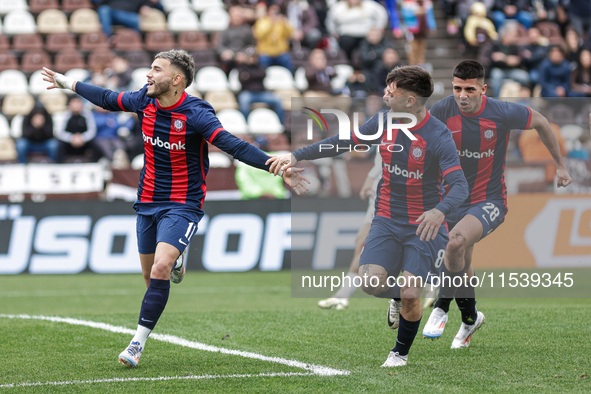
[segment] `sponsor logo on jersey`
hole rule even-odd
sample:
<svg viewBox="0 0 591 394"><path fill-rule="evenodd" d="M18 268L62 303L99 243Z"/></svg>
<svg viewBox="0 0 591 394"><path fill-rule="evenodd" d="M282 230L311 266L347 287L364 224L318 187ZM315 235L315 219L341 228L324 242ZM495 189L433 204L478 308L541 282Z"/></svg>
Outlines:
<svg viewBox="0 0 591 394"><path fill-rule="evenodd" d="M417 146L417 147L412 148L411 153L412 158L416 161L420 161L423 159L425 151L425 149Z"/></svg>
<svg viewBox="0 0 591 394"><path fill-rule="evenodd" d="M424 173L420 172L418 170L410 172L405 169L402 169L395 164L392 167L390 164L384 163L384 166L388 172L393 173L391 174L402 176L406 178L423 179L423 177Z"/></svg>
<svg viewBox="0 0 591 394"><path fill-rule="evenodd" d="M483 129L482 132L483 138L488 142L492 141L496 136L496 130L491 128L486 128L488 129Z"/></svg>
<svg viewBox="0 0 591 394"><path fill-rule="evenodd" d="M177 118L173 118L172 121L172 123L174 131L179 132L179 133L185 130L186 122L185 120Z"/></svg>
<svg viewBox="0 0 591 394"><path fill-rule="evenodd" d="M459 157L473 158L477 159L490 157L494 156L494 149L489 149L488 151L482 152L472 152L467 149L466 149L462 151L457 150Z"/></svg>
<svg viewBox="0 0 591 394"><path fill-rule="evenodd" d="M146 136L143 132L143 138L145 143L149 143L155 146L166 149L171 150L185 150L185 143L181 142L175 143L170 144L168 141L163 141L157 136L154 140L154 138L150 136Z"/></svg>

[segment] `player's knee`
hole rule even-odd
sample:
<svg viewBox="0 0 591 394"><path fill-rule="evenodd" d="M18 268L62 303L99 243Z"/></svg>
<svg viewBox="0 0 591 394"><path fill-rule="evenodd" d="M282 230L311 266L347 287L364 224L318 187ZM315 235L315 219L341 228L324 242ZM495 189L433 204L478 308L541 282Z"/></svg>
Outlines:
<svg viewBox="0 0 591 394"><path fill-rule="evenodd" d="M465 251L467 247L466 239L461 233L457 232L453 232L450 236L448 244L447 243L446 253L450 254L454 254L461 253Z"/></svg>
<svg viewBox="0 0 591 394"><path fill-rule="evenodd" d="M375 296L387 290L387 280L388 274L386 270L382 267L377 265L371 264L366 264L360 266L358 274L361 278L361 288L366 294Z"/></svg>
<svg viewBox="0 0 591 394"><path fill-rule="evenodd" d="M161 259L157 259L152 267L151 274L151 278L160 279L168 279L170 276L170 272L172 268L172 263L163 258Z"/></svg>

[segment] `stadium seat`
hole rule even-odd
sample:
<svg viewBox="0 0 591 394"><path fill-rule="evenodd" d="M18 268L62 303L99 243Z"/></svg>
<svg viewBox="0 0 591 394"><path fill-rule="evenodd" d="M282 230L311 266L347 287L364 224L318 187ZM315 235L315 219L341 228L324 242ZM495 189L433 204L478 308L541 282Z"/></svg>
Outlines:
<svg viewBox="0 0 591 394"><path fill-rule="evenodd" d="M150 67L153 60L149 53L143 50L137 51L130 51L125 53L124 56L128 62L131 69L134 69L146 67Z"/></svg>
<svg viewBox="0 0 591 394"><path fill-rule="evenodd" d="M9 13L13 11L27 11L29 7L28 6L26 0L0 0L0 15L3 15Z"/></svg>
<svg viewBox="0 0 591 394"><path fill-rule="evenodd" d="M53 53L57 52L64 49L75 50L77 46L76 41L74 37L71 33L58 33L56 34L49 34L46 38L45 42L46 42L45 48L48 52Z"/></svg>
<svg viewBox="0 0 591 394"><path fill-rule="evenodd" d="M160 2L166 12L168 13L177 8L189 8L190 6L189 0L160 0Z"/></svg>
<svg viewBox="0 0 591 394"><path fill-rule="evenodd" d="M147 68L138 68L133 71L131 76L132 78L132 90L138 90L142 88L147 82L147 78L146 76L150 69L150 68L145 67Z"/></svg>
<svg viewBox="0 0 591 394"><path fill-rule="evenodd" d="M145 14L140 14L140 30L144 32L149 32L166 31L167 27L166 22L166 17L160 10L150 7L148 12Z"/></svg>
<svg viewBox="0 0 591 394"><path fill-rule="evenodd" d="M18 70L7 70L0 72L0 95L15 94L23 94L28 92L28 84L27 79L24 73Z"/></svg>
<svg viewBox="0 0 591 394"><path fill-rule="evenodd" d="M248 129L247 125L246 120L241 112L235 109L226 109L217 113L217 116L220 122L226 131L236 135L244 134L248 133Z"/></svg>
<svg viewBox="0 0 591 394"><path fill-rule="evenodd" d="M34 17L28 11L22 10L15 10L10 12L5 16L4 21L3 32L8 35L27 34L33 34L37 32L37 28Z"/></svg>
<svg viewBox="0 0 591 394"><path fill-rule="evenodd" d="M86 79L90 77L90 72L85 69L81 69L73 68L64 73L66 77L72 78L77 81L81 81L82 82L86 80Z"/></svg>
<svg viewBox="0 0 591 394"><path fill-rule="evenodd" d="M44 67L51 68L53 67L49 54L43 50L29 50L22 56L20 70L26 73L31 73Z"/></svg>
<svg viewBox="0 0 591 394"><path fill-rule="evenodd" d="M10 126L8 122L8 121L4 115L0 114L0 138L9 138L10 136Z"/></svg>
<svg viewBox="0 0 591 394"><path fill-rule="evenodd" d="M306 72L304 67L299 67L296 71L294 75L295 84L296 88L303 92L307 90L308 88L308 82L306 76Z"/></svg>
<svg viewBox="0 0 591 394"><path fill-rule="evenodd" d="M300 93L297 89L293 88L291 89L282 89L276 90L275 89L274 94L281 98L282 102L282 108L287 111L290 111L291 109L292 98L302 97Z"/></svg>
<svg viewBox="0 0 591 394"><path fill-rule="evenodd" d="M28 50L39 50L44 48L43 41L41 35L37 34L20 34L13 37L12 50L19 52L24 52Z"/></svg>
<svg viewBox="0 0 591 394"><path fill-rule="evenodd" d="M291 89L295 86L294 82L293 77L290 71L284 67L280 66L271 66L266 69L266 76L263 81L263 84L266 90Z"/></svg>
<svg viewBox="0 0 591 394"><path fill-rule="evenodd" d="M29 0L28 3L29 7L29 11L33 14L37 14L47 9L57 9L59 6L58 0Z"/></svg>
<svg viewBox="0 0 591 394"><path fill-rule="evenodd" d="M165 31L158 31L154 32L146 33L144 48L150 51L156 52L170 49L175 47L176 45L174 37L171 32ZM188 49L187 48L180 46L184 49Z"/></svg>
<svg viewBox="0 0 591 394"><path fill-rule="evenodd" d="M8 94L4 99L2 105L2 113L7 116L11 116L20 114L25 115L29 113L33 108L35 104L35 100L31 95L27 93L21 94Z"/></svg>
<svg viewBox="0 0 591 394"><path fill-rule="evenodd" d="M115 56L115 54L109 49L97 49L92 51L88 58L88 67L93 68L97 65L101 65L104 67L110 67Z"/></svg>
<svg viewBox="0 0 591 394"><path fill-rule="evenodd" d="M198 50L190 52L193 59L194 59L195 65L196 70L209 66L213 66L217 67L218 63L215 51L212 49L205 49L201 50Z"/></svg>
<svg viewBox="0 0 591 394"><path fill-rule="evenodd" d="M5 161L13 161L17 159L17 154L16 150L15 143L12 139L8 138L0 138L0 160Z"/></svg>
<svg viewBox="0 0 591 394"><path fill-rule="evenodd" d="M85 33L80 35L79 42L79 48L80 50L89 52L98 49L110 49L110 46L106 36L101 32L96 32L92 33Z"/></svg>
<svg viewBox="0 0 591 394"><path fill-rule="evenodd" d="M238 104L234 95L231 91L227 90L225 91L211 91L206 93L204 99L211 104L216 112L226 109L238 109Z"/></svg>
<svg viewBox="0 0 591 394"><path fill-rule="evenodd" d="M194 97L203 98L202 94L198 91L197 91L194 83L193 83L185 90L187 94L194 96Z"/></svg>
<svg viewBox="0 0 591 394"><path fill-rule="evenodd" d="M239 79L239 71L236 69L232 69L228 75L229 86L230 90L236 93L240 92L242 90L242 86Z"/></svg>
<svg viewBox="0 0 591 394"><path fill-rule="evenodd" d="M229 25L230 18L228 13L224 8L208 8L203 11L200 16L201 26L201 30L208 32L217 31L223 31L227 29Z"/></svg>
<svg viewBox="0 0 591 394"><path fill-rule="evenodd" d="M208 156L209 158L209 167L212 168L228 168L232 166L232 161L230 157L226 154L221 152L210 152Z"/></svg>
<svg viewBox="0 0 591 394"><path fill-rule="evenodd" d="M80 34L87 33L97 33L102 31L102 27L99 20L98 14L94 10L87 8L81 8L83 9L78 9L73 12L70 17L70 31L74 33Z"/></svg>
<svg viewBox="0 0 591 394"><path fill-rule="evenodd" d="M195 31L200 30L199 20L197 16L194 11L188 8L176 8L170 12L167 19L167 26L168 30L172 32L191 31Z"/></svg>
<svg viewBox="0 0 591 394"><path fill-rule="evenodd" d="M12 119L10 123L10 137L17 139L22 137L23 125L24 115L15 115Z"/></svg>
<svg viewBox="0 0 591 394"><path fill-rule="evenodd" d="M143 168L144 164L144 154L140 154L133 158L130 165L132 169L136 170L140 170Z"/></svg>
<svg viewBox="0 0 591 394"><path fill-rule="evenodd" d="M52 114L62 112L67 109L67 105L68 99L65 93L59 90L51 90L39 95L39 100L45 107L49 114Z"/></svg>
<svg viewBox="0 0 591 394"><path fill-rule="evenodd" d="M228 85L228 81L225 73L220 68L212 66L208 66L200 69L197 73L195 79L196 88L201 92L216 91L221 91L229 89Z"/></svg>
<svg viewBox="0 0 591 394"><path fill-rule="evenodd" d="M18 69L19 67L17 58L10 52L1 52L0 55L0 72L8 70Z"/></svg>
<svg viewBox="0 0 591 394"><path fill-rule="evenodd" d="M77 10L86 8L88 9L92 8L92 4L91 0L62 0L62 4L61 8L63 12L69 13Z"/></svg>
<svg viewBox="0 0 591 394"><path fill-rule="evenodd" d="M343 89L348 79L353 73L353 67L347 64L338 64L334 66L334 68L337 76L330 81L332 89L339 91Z"/></svg>
<svg viewBox="0 0 591 394"><path fill-rule="evenodd" d="M46 92L49 85L48 83L44 81L40 70L38 70L33 73L29 79L28 92L34 95L38 95L38 94Z"/></svg>
<svg viewBox="0 0 591 394"><path fill-rule="evenodd" d="M138 51L143 49L142 39L140 33L132 29L124 28L118 30L114 36L113 43L113 49L120 51Z"/></svg>
<svg viewBox="0 0 591 394"><path fill-rule="evenodd" d="M72 68L79 68L83 69L87 67L85 60L81 53L75 49L63 49L58 52L55 57L54 66L54 70L61 73L65 73L67 71Z"/></svg>
<svg viewBox="0 0 591 394"><path fill-rule="evenodd" d="M185 31L179 33L178 38L178 45L179 47L189 51L208 49L209 44L207 37L204 32L196 31Z"/></svg>
<svg viewBox="0 0 591 394"><path fill-rule="evenodd" d="M201 12L209 8L223 8L224 4L222 0L192 0L192 8L197 12Z"/></svg>
<svg viewBox="0 0 591 394"><path fill-rule="evenodd" d="M41 12L37 18L37 28L38 32L43 34L62 33L68 33L68 21L67 17L64 12L56 9L48 9Z"/></svg>
<svg viewBox="0 0 591 394"><path fill-rule="evenodd" d="M275 134L282 133L284 129L279 118L275 112L267 108L259 108L252 110L248 117L247 122L249 132L253 134Z"/></svg>
<svg viewBox="0 0 591 394"><path fill-rule="evenodd" d="M7 36L0 34L0 53L2 52L9 51L10 49L10 42Z"/></svg>

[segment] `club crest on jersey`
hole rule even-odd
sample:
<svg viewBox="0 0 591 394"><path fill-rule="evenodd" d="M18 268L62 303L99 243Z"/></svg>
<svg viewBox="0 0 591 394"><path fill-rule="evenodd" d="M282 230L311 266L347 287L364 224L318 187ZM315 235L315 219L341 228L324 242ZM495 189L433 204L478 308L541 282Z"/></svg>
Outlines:
<svg viewBox="0 0 591 394"><path fill-rule="evenodd" d="M486 128L488 129L483 129L482 134L485 140L488 142L492 141L496 136L496 130L491 128Z"/></svg>
<svg viewBox="0 0 591 394"><path fill-rule="evenodd" d="M179 133L185 130L186 125L186 121L182 119L177 118L173 118L172 123L172 124L174 131L179 132Z"/></svg>
<svg viewBox="0 0 591 394"><path fill-rule="evenodd" d="M411 154L413 159L416 161L419 161L423 159L425 151L425 149L421 147L415 146L417 147L412 148Z"/></svg>

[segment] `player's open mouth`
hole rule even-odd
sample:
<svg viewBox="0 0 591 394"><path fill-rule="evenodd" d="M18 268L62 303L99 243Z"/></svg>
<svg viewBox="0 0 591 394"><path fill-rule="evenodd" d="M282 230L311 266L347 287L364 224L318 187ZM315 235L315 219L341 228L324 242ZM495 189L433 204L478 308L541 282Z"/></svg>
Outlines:
<svg viewBox="0 0 591 394"><path fill-rule="evenodd" d="M148 85L150 86L154 85L154 81L148 80Z"/></svg>

